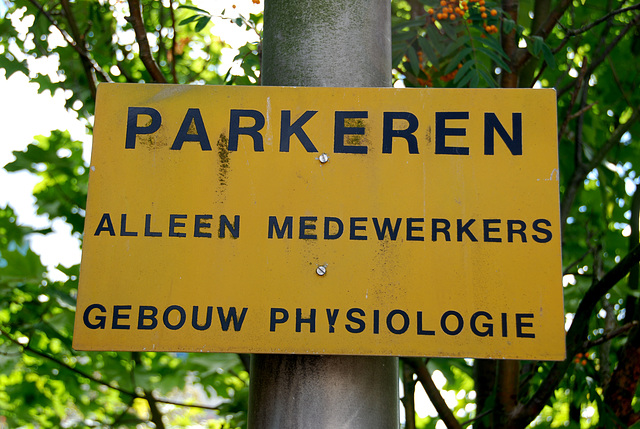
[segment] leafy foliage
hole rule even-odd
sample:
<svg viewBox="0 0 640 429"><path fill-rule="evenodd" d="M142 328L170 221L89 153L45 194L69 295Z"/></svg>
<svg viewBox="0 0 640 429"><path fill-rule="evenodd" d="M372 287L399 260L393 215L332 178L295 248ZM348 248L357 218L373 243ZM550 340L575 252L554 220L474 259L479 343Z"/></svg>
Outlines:
<svg viewBox="0 0 640 429"><path fill-rule="evenodd" d="M393 73L397 84L412 87L555 87L557 92L565 309L571 326L567 334L567 359L562 362L503 362L456 359L404 360L405 408L415 403L411 392L417 382L425 386L440 415L417 418L412 411L405 416L406 428L434 428L440 419L455 428L472 419L475 427L629 427L640 419L636 402L640 359L638 260L640 198L637 193L640 125L640 6L631 2L523 0L473 1L396 0L392 1ZM30 245L29 236L51 232L18 225L12 207L0 207L0 386L0 415L10 427L151 427L202 425L224 428L245 427L249 379L244 356L215 354L121 353L83 353L70 349L79 267L58 267L69 280L54 281ZM231 5L219 17L189 2L86 2L19 0L7 2L0 20L0 66L6 74L25 73L44 90L68 89L67 106L88 124L93 111L96 84L101 81L230 84L259 84L261 14L237 15ZM4 168L9 171L29 171L42 179L34 190L39 213L68 222L76 234L82 233L88 170L82 159L82 146L62 130L39 137ZM220 17L246 30L254 37L235 55L242 72L222 71L220 63L224 42L208 31ZM58 73L46 74L28 66L32 60L48 58L59 61ZM440 390L430 387L434 373L447 380ZM141 10L139 18L129 13L131 5ZM140 34L146 34L150 43L143 45Z"/></svg>

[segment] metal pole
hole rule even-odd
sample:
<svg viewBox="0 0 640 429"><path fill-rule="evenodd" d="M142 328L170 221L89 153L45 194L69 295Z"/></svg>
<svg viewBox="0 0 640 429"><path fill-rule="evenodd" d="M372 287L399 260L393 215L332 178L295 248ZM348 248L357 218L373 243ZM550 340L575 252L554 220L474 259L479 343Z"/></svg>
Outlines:
<svg viewBox="0 0 640 429"><path fill-rule="evenodd" d="M263 40L262 85L282 86L390 87L391 82L390 0L266 0ZM383 429L398 428L398 359L394 357L321 356L291 355L252 355L248 425L250 429L322 428Z"/></svg>

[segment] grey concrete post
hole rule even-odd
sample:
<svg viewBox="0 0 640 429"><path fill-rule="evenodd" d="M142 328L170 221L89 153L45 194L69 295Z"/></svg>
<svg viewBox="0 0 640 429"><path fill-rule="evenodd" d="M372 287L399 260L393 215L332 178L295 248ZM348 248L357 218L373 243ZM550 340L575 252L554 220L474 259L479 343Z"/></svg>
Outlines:
<svg viewBox="0 0 640 429"><path fill-rule="evenodd" d="M284 86L389 87L391 79L390 0L266 0L263 39L262 85ZM379 357L280 355L252 355L248 429L286 429L293 428L314 429L318 428L383 429L398 428L398 359L394 357Z"/></svg>

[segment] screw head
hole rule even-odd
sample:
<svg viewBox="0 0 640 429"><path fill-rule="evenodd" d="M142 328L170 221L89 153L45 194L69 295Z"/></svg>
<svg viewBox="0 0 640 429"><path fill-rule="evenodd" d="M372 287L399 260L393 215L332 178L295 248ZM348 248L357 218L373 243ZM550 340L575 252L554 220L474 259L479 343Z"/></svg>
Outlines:
<svg viewBox="0 0 640 429"><path fill-rule="evenodd" d="M320 162L324 164L324 163L328 162L329 158L329 156L325 153L324 153L320 155L318 159Z"/></svg>
<svg viewBox="0 0 640 429"><path fill-rule="evenodd" d="M316 271L317 275L322 276L324 276L326 274L326 270L327 272L326 266L318 266L316 269Z"/></svg>

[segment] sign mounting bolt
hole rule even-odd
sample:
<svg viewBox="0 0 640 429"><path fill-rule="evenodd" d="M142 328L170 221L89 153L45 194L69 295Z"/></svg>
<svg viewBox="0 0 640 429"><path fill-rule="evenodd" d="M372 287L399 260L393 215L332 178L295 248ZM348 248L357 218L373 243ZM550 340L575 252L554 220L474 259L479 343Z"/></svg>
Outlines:
<svg viewBox="0 0 640 429"><path fill-rule="evenodd" d="M325 153L324 153L319 156L318 160L323 164L329 161L329 156Z"/></svg>
<svg viewBox="0 0 640 429"><path fill-rule="evenodd" d="M324 266L319 266L316 268L316 272L318 274L316 275L323 276L325 275L327 270L326 265L322 265Z"/></svg>

